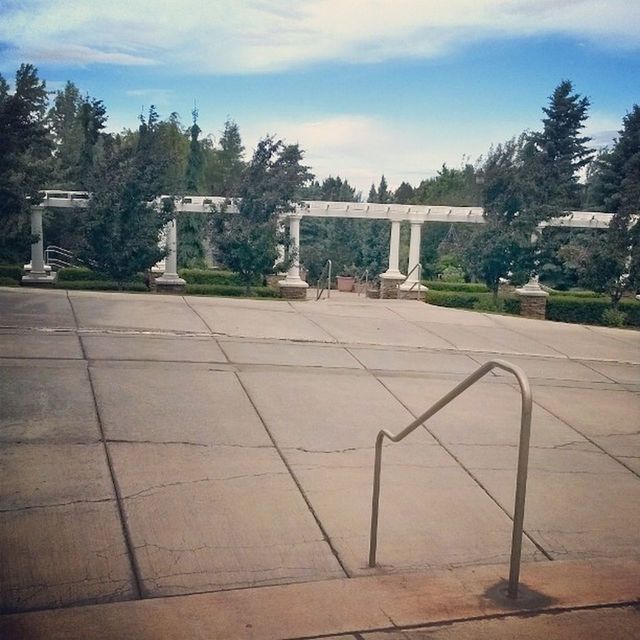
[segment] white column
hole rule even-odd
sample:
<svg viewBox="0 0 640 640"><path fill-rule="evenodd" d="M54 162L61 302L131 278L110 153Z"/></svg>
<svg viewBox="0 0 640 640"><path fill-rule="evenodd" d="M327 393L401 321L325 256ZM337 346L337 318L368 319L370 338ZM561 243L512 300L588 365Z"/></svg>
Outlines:
<svg viewBox="0 0 640 640"><path fill-rule="evenodd" d="M388 278L399 277L402 275L399 269L399 256L400 234L400 230L401 220L392 220L391 223L390 246L389 251L389 265L387 270L383 275Z"/></svg>
<svg viewBox="0 0 640 640"><path fill-rule="evenodd" d="M309 285L300 278L299 248L300 246L300 222L302 215L296 212L289 215L290 249L293 255L293 259L285 280L280 281L280 286L291 287L307 288Z"/></svg>
<svg viewBox="0 0 640 640"><path fill-rule="evenodd" d="M23 284L42 284L53 283L55 280L55 274L52 275L45 270L44 257L43 225L42 222L42 209L34 207L31 210L31 233L38 238L31 246L31 267L29 272L22 277Z"/></svg>
<svg viewBox="0 0 640 640"><path fill-rule="evenodd" d="M285 246L282 244L277 244L277 258L274 267L284 261L286 257ZM280 220L278 223L278 232L283 234L284 230L284 225ZM285 275L284 272L279 272L279 275Z"/></svg>
<svg viewBox="0 0 640 640"><path fill-rule="evenodd" d="M178 276L177 269L177 224L175 218L166 225L166 233L167 243L166 241L167 254L165 258L165 270L162 276L156 279L156 285L165 286L184 286L187 282Z"/></svg>
<svg viewBox="0 0 640 640"><path fill-rule="evenodd" d="M409 275L407 279L400 287L401 290L409 289L413 286L414 290L422 286L417 284L418 282L418 269L416 269L411 273L412 270L420 261L421 232L422 222L421 220L411 220L410 246L409 251L409 260L408 269Z"/></svg>

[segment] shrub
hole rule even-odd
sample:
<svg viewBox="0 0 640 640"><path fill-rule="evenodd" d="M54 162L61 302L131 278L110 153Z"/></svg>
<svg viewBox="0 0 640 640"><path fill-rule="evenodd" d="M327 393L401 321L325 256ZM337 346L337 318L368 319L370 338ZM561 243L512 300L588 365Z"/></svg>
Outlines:
<svg viewBox="0 0 640 640"><path fill-rule="evenodd" d="M624 325L626 321L627 314L621 311L611 308L605 310L602 315L602 321L604 325L615 327L620 327Z"/></svg>
<svg viewBox="0 0 640 640"><path fill-rule="evenodd" d="M242 285L238 274L227 270L201 269L192 268L194 269L183 269L179 270L179 274L188 284L207 285L238 286ZM258 280L255 284L261 284Z"/></svg>
<svg viewBox="0 0 640 640"><path fill-rule="evenodd" d="M443 291L451 291L473 293L486 293L490 291L486 285L479 283L451 282L444 282L440 280L433 281L423 281L423 284L432 290Z"/></svg>
<svg viewBox="0 0 640 640"><path fill-rule="evenodd" d="M447 266L442 272L441 277L443 281L448 282L454 282L463 283L465 274L463 269L459 267L455 266Z"/></svg>
<svg viewBox="0 0 640 640"><path fill-rule="evenodd" d="M19 265L0 265L0 278L10 279L16 282L20 282L23 274L23 266Z"/></svg>
<svg viewBox="0 0 640 640"><path fill-rule="evenodd" d="M246 290L244 285L203 284L187 284L186 289L186 293L191 295L226 296L231 297L240 297L245 296ZM269 287L252 287L249 294L259 297L279 297L279 292Z"/></svg>
<svg viewBox="0 0 640 640"><path fill-rule="evenodd" d="M88 281L93 282L103 280L107 280L107 277L97 273L85 267L67 267L60 269L57 273L57 282L73 282Z"/></svg>
<svg viewBox="0 0 640 640"><path fill-rule="evenodd" d="M553 290L549 292L550 296L563 296L575 298L605 298L604 294L600 294L592 291L586 291L582 290L578 291L561 291Z"/></svg>
<svg viewBox="0 0 640 640"><path fill-rule="evenodd" d="M70 290L84 290L107 291L147 291L147 288L143 282L128 282L120 284L114 281L106 280L88 280L64 281L54 283L56 288Z"/></svg>
<svg viewBox="0 0 640 640"><path fill-rule="evenodd" d="M498 298L495 302L492 296L488 297L482 297L475 302L472 308L477 311L498 312L504 312L504 299Z"/></svg>
<svg viewBox="0 0 640 640"><path fill-rule="evenodd" d="M611 310L609 299L605 297L595 298L587 298L564 296L550 296L547 300L547 319L556 321L600 325L604 322L603 315L607 310ZM622 300L619 305L619 311L626 316L626 324L630 326L640 326L640 302L632 300Z"/></svg>
<svg viewBox="0 0 640 640"><path fill-rule="evenodd" d="M0 286L2 286L7 287L5 286L11 287L18 286L19 283L20 282L12 278L3 276L0 276Z"/></svg>

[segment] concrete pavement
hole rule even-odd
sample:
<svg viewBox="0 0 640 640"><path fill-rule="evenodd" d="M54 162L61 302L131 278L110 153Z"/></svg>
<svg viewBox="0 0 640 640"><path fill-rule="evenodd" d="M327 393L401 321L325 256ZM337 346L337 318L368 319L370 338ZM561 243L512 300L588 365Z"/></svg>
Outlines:
<svg viewBox="0 0 640 640"><path fill-rule="evenodd" d="M561 559L633 558L640 543L640 332L560 324L433 307L418 302L368 300L354 296L303 302L0 289L0 548L7 550L0 566L0 605L4 613L261 586L501 563L508 561L520 402L515 381L500 373L485 378L403 443L385 450L378 568L366 568L374 437L380 427L397 432L484 361L499 356L522 366L531 378L535 403L523 561L545 564Z"/></svg>

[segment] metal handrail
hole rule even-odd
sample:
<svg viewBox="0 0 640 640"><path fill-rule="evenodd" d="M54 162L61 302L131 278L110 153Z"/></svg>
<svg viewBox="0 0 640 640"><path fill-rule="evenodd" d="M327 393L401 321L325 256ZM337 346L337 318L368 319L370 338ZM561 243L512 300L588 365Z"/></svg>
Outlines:
<svg viewBox="0 0 640 640"><path fill-rule="evenodd" d="M322 294L325 290L324 284L321 288L321 283L324 279L326 271L326 281L327 299L331 298L330 297L331 286L332 268L332 262L329 258L324 266L320 276L317 283L317 287L316 302L321 298Z"/></svg>
<svg viewBox="0 0 640 640"><path fill-rule="evenodd" d="M365 295L368 288L369 276L369 269L365 269L364 273L361 276L357 277L355 282L357 291L357 295L360 296L363 290L362 285L364 279L364 287Z"/></svg>
<svg viewBox="0 0 640 640"><path fill-rule="evenodd" d="M422 276L422 266L419 261L409 272L404 280L402 284L406 283L409 278L416 269L418 270L418 277L417 282L412 284L408 291L412 291L417 284L418 286L418 293L420 293L421 280Z"/></svg>
<svg viewBox="0 0 640 640"><path fill-rule="evenodd" d="M519 367L503 360L493 360L485 363L395 436L386 430L381 430L376 437L369 557L369 566L374 567L376 563L377 537L379 505L382 446L385 437L394 442L399 442L447 405L468 388L496 367L514 374L518 381L522 397L521 420L515 499L508 588L507 592L509 597L517 599L521 557L523 527L532 411L532 393L528 379L524 371Z"/></svg>

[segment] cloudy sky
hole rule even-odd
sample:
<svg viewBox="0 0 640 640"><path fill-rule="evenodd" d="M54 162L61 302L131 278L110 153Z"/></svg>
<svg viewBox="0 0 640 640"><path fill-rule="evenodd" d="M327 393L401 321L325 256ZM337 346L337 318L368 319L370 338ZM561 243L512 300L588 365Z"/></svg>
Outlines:
<svg viewBox="0 0 640 640"><path fill-rule="evenodd" d="M490 146L528 129L538 129L547 98L562 79L571 79L577 92L589 97L592 104L588 132L599 145L610 142L628 109L640 100L640 2L633 0L257 0L0 0L0 73L10 78L21 61L35 63L50 89L59 89L70 79L85 92L106 102L110 129L133 128L142 109L154 104L163 117L176 110L187 124L195 101L203 131L218 136L226 117L237 121L248 151L267 132L300 144L318 178L339 174L364 191L384 173L392 187L405 180L415 185L438 170L442 163L458 167L466 156L473 161Z"/></svg>

